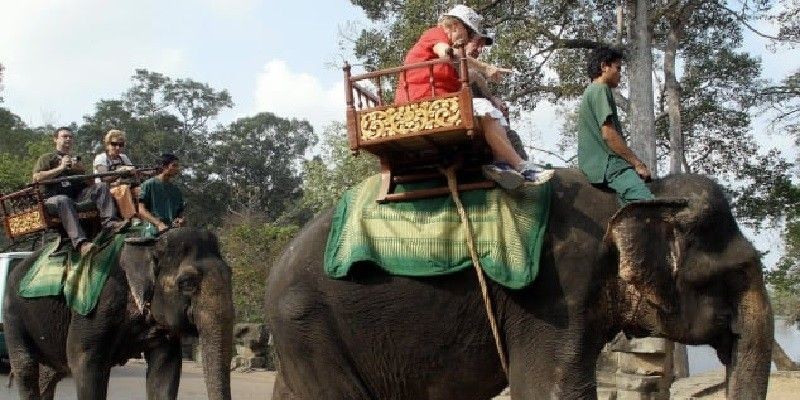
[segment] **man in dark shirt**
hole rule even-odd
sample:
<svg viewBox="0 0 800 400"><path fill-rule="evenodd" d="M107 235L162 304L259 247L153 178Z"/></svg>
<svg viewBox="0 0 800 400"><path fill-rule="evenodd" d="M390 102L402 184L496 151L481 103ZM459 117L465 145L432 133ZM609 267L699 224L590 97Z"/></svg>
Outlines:
<svg viewBox="0 0 800 400"><path fill-rule="evenodd" d="M140 188L139 214L147 223L144 233L146 237L153 237L171 227L180 227L186 223L183 215L185 207L183 196L179 188L171 180L181 172L178 158L174 154L166 153L161 156L160 165L161 171L158 175L145 181Z"/></svg>
<svg viewBox="0 0 800 400"><path fill-rule="evenodd" d="M643 181L650 180L650 170L627 145L622 134L622 130L613 96L612 89L617 87L621 78L621 65L623 57L619 51L605 47L594 49L589 57L587 71L592 82L585 90L582 97L578 115L578 153L579 167L592 184L609 188L616 192L620 204L624 205L631 201L652 199L655 198Z"/></svg>
<svg viewBox="0 0 800 400"><path fill-rule="evenodd" d="M44 188L46 204L57 207L59 218L74 248L80 251L82 255L88 254L92 246L80 224L76 207L76 203L90 200L94 202L99 212L103 228L115 231L120 229L123 224L117 216L116 208L107 185L101 182L87 185L87 182L78 180L46 184ZM83 174L85 170L79 159L71 155L74 134L69 127L60 127L54 133L54 139L56 151L41 156L35 164L32 177L34 182L39 182L67 176Z"/></svg>

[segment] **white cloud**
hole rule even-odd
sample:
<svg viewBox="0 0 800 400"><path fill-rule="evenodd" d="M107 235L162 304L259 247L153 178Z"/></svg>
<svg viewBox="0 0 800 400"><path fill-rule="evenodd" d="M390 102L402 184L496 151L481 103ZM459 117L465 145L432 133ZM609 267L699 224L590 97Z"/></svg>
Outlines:
<svg viewBox="0 0 800 400"><path fill-rule="evenodd" d="M292 71L284 60L270 60L265 65L263 69L257 76L254 96L256 112L268 111L285 118L307 119L314 127L316 132L321 132L324 126L333 121L343 121L345 114L344 91L340 82L326 86L310 73Z"/></svg>
<svg viewBox="0 0 800 400"><path fill-rule="evenodd" d="M170 75L185 73L186 63L183 51L164 40L154 21L159 11L155 3L113 3L97 0L15 2L3 0L0 22L4 32L0 37L0 60L6 68L4 79L4 104L22 117L25 122L34 125L45 123L60 124L76 121L93 109L93 103L103 98L116 97L129 86L129 79L135 68L146 68Z"/></svg>

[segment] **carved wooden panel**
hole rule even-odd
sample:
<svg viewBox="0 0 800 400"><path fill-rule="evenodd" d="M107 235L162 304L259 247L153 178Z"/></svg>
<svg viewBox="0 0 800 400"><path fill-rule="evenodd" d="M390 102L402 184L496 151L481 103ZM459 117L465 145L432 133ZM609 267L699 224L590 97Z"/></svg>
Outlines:
<svg viewBox="0 0 800 400"><path fill-rule="evenodd" d="M432 129L451 127L456 127L462 124L459 100L457 96L439 99L429 100L390 107L382 110L365 112L360 114L360 139L364 142L383 138L413 134Z"/></svg>
<svg viewBox="0 0 800 400"><path fill-rule="evenodd" d="M12 238L24 235L28 233L40 231L46 229L46 223L39 209L35 209L16 214L7 216L9 229L8 236L12 237Z"/></svg>

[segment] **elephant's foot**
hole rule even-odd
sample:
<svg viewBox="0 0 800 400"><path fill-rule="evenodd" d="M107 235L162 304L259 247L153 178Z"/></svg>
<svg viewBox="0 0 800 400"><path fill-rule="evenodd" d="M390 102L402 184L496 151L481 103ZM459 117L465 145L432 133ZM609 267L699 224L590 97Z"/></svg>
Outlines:
<svg viewBox="0 0 800 400"><path fill-rule="evenodd" d="M40 400L39 383L39 363L27 354L12 351L11 356L11 373L18 386L19 399L23 400Z"/></svg>
<svg viewBox="0 0 800 400"><path fill-rule="evenodd" d="M64 374L59 372L53 368L42 364L39 371L39 380L40 396L41 400L53 400L57 383L64 377Z"/></svg>
<svg viewBox="0 0 800 400"><path fill-rule="evenodd" d="M110 373L110 367L101 359L94 354L81 353L77 355L74 355L69 359L70 367L76 386L78 400L105 400L107 397L107 392Z"/></svg>
<svg viewBox="0 0 800 400"><path fill-rule="evenodd" d="M273 400L304 400L292 393L289 388L285 385L284 381L280 373L278 373L275 380L272 397L270 398Z"/></svg>

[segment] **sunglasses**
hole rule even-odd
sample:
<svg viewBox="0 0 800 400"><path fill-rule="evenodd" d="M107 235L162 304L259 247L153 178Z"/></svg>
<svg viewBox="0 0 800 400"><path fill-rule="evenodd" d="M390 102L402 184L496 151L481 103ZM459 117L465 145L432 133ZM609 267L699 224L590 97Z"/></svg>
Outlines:
<svg viewBox="0 0 800 400"><path fill-rule="evenodd" d="M125 143L123 142L109 142L109 145L114 146L120 147L124 147L125 145Z"/></svg>

